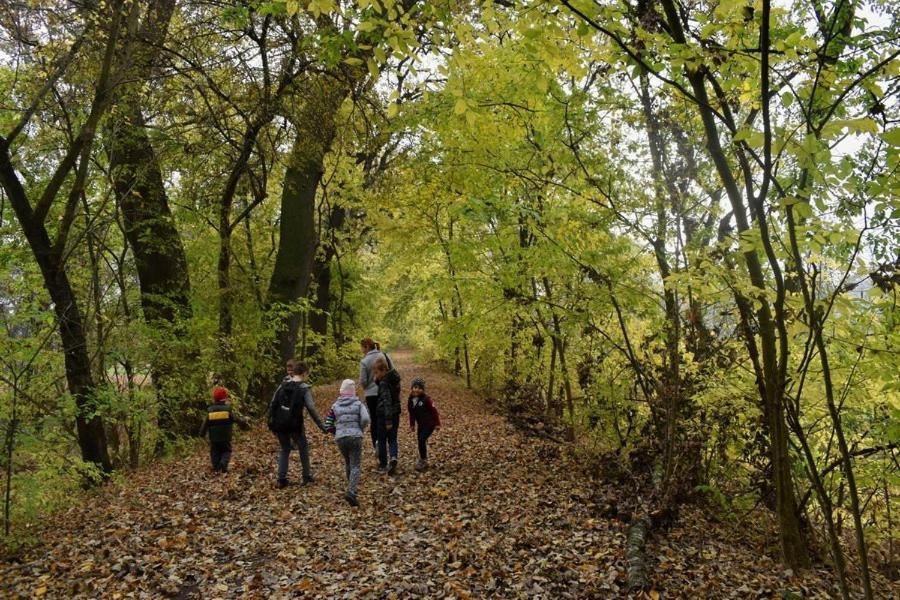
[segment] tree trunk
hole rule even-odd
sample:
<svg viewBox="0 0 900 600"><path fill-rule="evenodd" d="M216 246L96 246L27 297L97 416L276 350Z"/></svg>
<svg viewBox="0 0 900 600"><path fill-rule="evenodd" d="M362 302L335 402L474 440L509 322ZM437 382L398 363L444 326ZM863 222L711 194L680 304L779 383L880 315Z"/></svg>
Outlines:
<svg viewBox="0 0 900 600"><path fill-rule="evenodd" d="M314 303L309 318L309 327L316 337L309 347L308 353L310 357L318 357L322 350L328 330L328 324L332 298L331 288L332 272L332 262L337 253L337 249L334 234L343 228L346 218L346 210L339 206L335 205L330 208L327 222L328 230L319 233L319 239L329 241L323 243L323 248L316 256L314 271L316 286Z"/></svg>
<svg viewBox="0 0 900 600"><path fill-rule="evenodd" d="M281 318L276 335L277 356L283 362L293 357L302 312L292 304L306 296L310 283L317 242L316 235L315 203L316 191L322 175L324 155L310 156L308 146L310 142L298 134L289 161L284 184L278 249L269 288L268 300L270 305L288 308L287 316Z"/></svg>
<svg viewBox="0 0 900 600"><path fill-rule="evenodd" d="M627 581L627 587L631 592L648 588L650 584L648 560L645 553L646 540L651 527L651 522L646 516L639 516L628 526L626 537Z"/></svg>
<svg viewBox="0 0 900 600"><path fill-rule="evenodd" d="M783 561L792 568L809 567L810 559L807 544L801 530L790 466L784 404L787 357L787 342L783 318L783 282L780 278L780 266L769 251L767 256L779 289L773 319L772 304L765 296L766 280L759 255L755 249L747 249L743 254L746 271L752 284L758 291L756 316L760 339L763 401L770 434L770 453L776 497L776 512L779 524L779 535ZM704 70L684 67L685 74L696 99L696 105L702 121L707 150L724 187L740 232L747 232L751 228L744 199L720 141L719 130L706 87ZM661 0L673 40L680 44L686 43L678 8L673 0ZM761 204L766 192L762 188L754 199L748 188L748 197L757 220L756 225L767 250L771 248Z"/></svg>
<svg viewBox="0 0 900 600"><path fill-rule="evenodd" d="M293 357L302 313L294 303L308 295L317 244L315 203L317 190L324 171L324 162L336 135L335 120L338 111L349 91L347 86L326 75L315 79L310 85L304 106L295 120L297 132L287 165L282 193L278 248L268 291L268 307L286 311L279 315L274 339L264 351L265 360L251 379L247 394L263 402L269 399L276 385L272 377L278 365Z"/></svg>
<svg viewBox="0 0 900 600"><path fill-rule="evenodd" d="M218 331L220 358L219 365L216 370L216 380L222 385L230 389L237 389L237 384L233 376L236 358L234 348L232 344L233 324L233 308L235 296L232 285L230 268L232 255L231 199L223 198L219 208L219 252L217 266L217 280L219 296L219 312Z"/></svg>
<svg viewBox="0 0 900 600"><path fill-rule="evenodd" d="M185 412L200 389L190 365L196 357L196 349L184 345L186 338L185 324L192 316L190 301L190 282L186 254L169 205L159 161L148 134L142 111L143 85L155 72L158 53L156 46L163 44L174 7L174 0L151 0L143 21L125 84L118 87L107 135L112 185L123 218L124 232L133 253L139 282L142 311L146 323L163 333L163 340L154 357L151 371L159 403L159 426L167 434L186 433L191 429Z"/></svg>

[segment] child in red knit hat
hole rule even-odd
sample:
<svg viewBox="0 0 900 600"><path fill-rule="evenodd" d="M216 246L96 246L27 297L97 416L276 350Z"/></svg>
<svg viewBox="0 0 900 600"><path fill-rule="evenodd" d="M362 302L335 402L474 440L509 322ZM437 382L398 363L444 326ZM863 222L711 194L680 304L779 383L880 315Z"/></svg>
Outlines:
<svg viewBox="0 0 900 600"><path fill-rule="evenodd" d="M231 407L228 403L228 393L225 388L217 386L212 390L213 404L209 405L207 411L207 417L200 431L201 438L209 433L210 453L213 472L227 473L232 450L231 442L233 425L236 420Z"/></svg>

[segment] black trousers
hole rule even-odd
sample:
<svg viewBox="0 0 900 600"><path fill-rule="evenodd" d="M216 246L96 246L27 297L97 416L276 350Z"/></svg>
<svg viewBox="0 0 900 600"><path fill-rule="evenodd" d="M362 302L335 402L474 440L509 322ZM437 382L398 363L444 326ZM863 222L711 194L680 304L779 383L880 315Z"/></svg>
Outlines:
<svg viewBox="0 0 900 600"><path fill-rule="evenodd" d="M210 442L210 454L212 467L214 471L221 472L227 472L232 450L231 441L226 441L224 442Z"/></svg>
<svg viewBox="0 0 900 600"><path fill-rule="evenodd" d="M435 429L434 427L428 427L419 425L417 429L417 436L419 456L421 460L427 460L427 439L431 436Z"/></svg>
<svg viewBox="0 0 900 600"><path fill-rule="evenodd" d="M370 430L371 439L373 448L377 448L378 433L376 408L378 403L378 397L377 396L367 396L365 398L368 411L371 419Z"/></svg>

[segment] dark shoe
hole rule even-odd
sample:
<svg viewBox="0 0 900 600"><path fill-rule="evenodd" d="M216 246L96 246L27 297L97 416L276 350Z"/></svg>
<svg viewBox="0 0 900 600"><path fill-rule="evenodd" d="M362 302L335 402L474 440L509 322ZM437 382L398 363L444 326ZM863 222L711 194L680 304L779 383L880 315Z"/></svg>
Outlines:
<svg viewBox="0 0 900 600"><path fill-rule="evenodd" d="M387 474L392 475L395 473L398 461L396 458L391 458L387 469Z"/></svg>
<svg viewBox="0 0 900 600"><path fill-rule="evenodd" d="M415 467L416 471L417 471L421 472L426 470L428 466L427 461L423 459L420 459L416 465Z"/></svg>
<svg viewBox="0 0 900 600"><path fill-rule="evenodd" d="M311 484L315 482L315 478L312 476L303 476L301 485L306 485Z"/></svg>
<svg viewBox="0 0 900 600"><path fill-rule="evenodd" d="M356 496L347 492L344 497L345 499L351 506L356 507L359 505Z"/></svg>
<svg viewBox="0 0 900 600"><path fill-rule="evenodd" d="M289 481L286 479L281 479L277 481L277 486L279 489L283 489L289 485Z"/></svg>
<svg viewBox="0 0 900 600"><path fill-rule="evenodd" d="M379 465L376 470L378 474L383 474L387 472L387 467L384 465Z"/></svg>

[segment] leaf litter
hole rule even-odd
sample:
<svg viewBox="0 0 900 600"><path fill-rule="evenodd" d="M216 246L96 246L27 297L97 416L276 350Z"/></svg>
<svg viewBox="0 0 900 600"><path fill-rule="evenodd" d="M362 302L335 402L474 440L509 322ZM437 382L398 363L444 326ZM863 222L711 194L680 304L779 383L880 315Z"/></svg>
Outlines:
<svg viewBox="0 0 900 600"><path fill-rule="evenodd" d="M394 356L405 382L422 375L443 416L444 427L430 438L431 469L415 473L416 441L403 414L400 435L400 465L395 477L376 474L374 453L365 437L359 508L351 508L342 500L345 487L341 457L330 437L308 427L315 484L275 489L274 469L279 445L262 426L236 437L230 473L223 476L210 473L206 448L180 460L156 463L98 491L51 519L40 544L18 557L0 562L0 593L3 597L206 598L597 598L626 597L625 523L600 516L592 501L597 487L567 454L546 450L553 442L523 435L457 378L432 367L414 364L408 352ZM654 564L653 589L629 594L637 598L723 597L727 598L832 597L836 590L826 567L799 575L784 571L775 560L723 524L710 523L699 510L686 513L672 529L651 539L647 547ZM338 393L338 383L315 388L316 406L324 413ZM299 459L293 454L290 477L299 480Z"/></svg>

